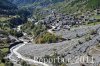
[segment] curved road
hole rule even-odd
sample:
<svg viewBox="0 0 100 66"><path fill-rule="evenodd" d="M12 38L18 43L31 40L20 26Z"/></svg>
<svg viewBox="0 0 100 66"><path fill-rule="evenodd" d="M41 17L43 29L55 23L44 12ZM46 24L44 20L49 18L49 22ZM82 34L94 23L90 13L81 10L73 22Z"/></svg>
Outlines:
<svg viewBox="0 0 100 66"><path fill-rule="evenodd" d="M36 61L32 59L27 58L23 56L19 53L17 51L26 44L28 43L26 42L22 39L19 39L25 43L23 44L22 44L17 47L15 47L15 46L10 49L11 53L12 54L9 54L8 58L12 61L17 61L13 59L11 59L11 57L14 53L17 57L18 58L19 58L25 61L34 63L35 64L39 64L45 66L50 66L48 64L41 62ZM20 29L21 25L17 27L17 30L20 31Z"/></svg>
<svg viewBox="0 0 100 66"><path fill-rule="evenodd" d="M53 34L53 31L51 30L55 29L55 26L51 26L52 28L47 31L52 34Z"/></svg>
<svg viewBox="0 0 100 66"><path fill-rule="evenodd" d="M25 61L32 62L36 64L40 64L44 66L50 66L46 64L41 62L36 61L32 59L29 59L24 57L19 53L17 51L18 49L25 45L26 44L23 44L18 47L14 49L13 48L13 52L18 56L16 57L20 58Z"/></svg>
<svg viewBox="0 0 100 66"><path fill-rule="evenodd" d="M10 49L11 53L9 56L9 57L12 61L16 61L10 58L12 55L13 54L14 54L18 57L16 58L19 58L25 61L30 62L37 64L39 64L45 66L50 66L48 64L41 62L36 61L32 59L27 58L23 56L19 53L17 51L27 43L28 42L24 42L24 44L22 44L15 48L14 47Z"/></svg>
<svg viewBox="0 0 100 66"><path fill-rule="evenodd" d="M32 59L27 58L23 56L19 53L17 51L26 44L28 43L23 40L22 38L22 41L24 41L24 44L22 44L16 47L14 47L10 49L11 53L9 56L9 58L13 61L14 61L14 60L10 58L12 55L13 54L14 54L18 57L16 58L19 58L25 61L34 63L35 64L39 64L45 66L50 66L48 64L41 62L36 61ZM53 29L56 27L52 26L52 29L49 29L48 32L53 33L52 30ZM19 28L20 30L20 27ZM21 39L20 38L20 40L21 40Z"/></svg>

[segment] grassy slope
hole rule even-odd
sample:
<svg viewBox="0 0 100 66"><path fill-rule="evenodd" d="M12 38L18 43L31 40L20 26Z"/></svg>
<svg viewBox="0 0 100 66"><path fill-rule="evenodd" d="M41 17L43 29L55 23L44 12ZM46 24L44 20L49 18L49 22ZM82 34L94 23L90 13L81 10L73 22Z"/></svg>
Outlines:
<svg viewBox="0 0 100 66"><path fill-rule="evenodd" d="M6 66L2 63L0 63L0 66Z"/></svg>
<svg viewBox="0 0 100 66"><path fill-rule="evenodd" d="M100 0L73 0L75 1L70 2L72 1L66 1L59 3L58 3L53 6L49 7L51 9L55 9L59 11L59 12L66 13L73 13L79 11L79 10L84 12L88 10L92 10L100 7Z"/></svg>
<svg viewBox="0 0 100 66"><path fill-rule="evenodd" d="M100 19L100 15L94 15L96 16L92 16L95 17L96 19Z"/></svg>
<svg viewBox="0 0 100 66"><path fill-rule="evenodd" d="M9 49L8 48L4 48L0 50L5 53L9 51Z"/></svg>
<svg viewBox="0 0 100 66"><path fill-rule="evenodd" d="M0 17L0 21L6 21L12 18L6 17Z"/></svg>
<svg viewBox="0 0 100 66"><path fill-rule="evenodd" d="M24 2L22 1L19 2L19 1L15 3L16 4L16 5L21 6L21 8L27 8L39 6L47 6L51 4L53 4L64 1L65 0L29 0L31 1L27 0L24 0ZM20 3L18 4L17 5L16 3Z"/></svg>
<svg viewBox="0 0 100 66"><path fill-rule="evenodd" d="M87 6L88 8L97 9L95 8L100 8L100 0L89 0Z"/></svg>

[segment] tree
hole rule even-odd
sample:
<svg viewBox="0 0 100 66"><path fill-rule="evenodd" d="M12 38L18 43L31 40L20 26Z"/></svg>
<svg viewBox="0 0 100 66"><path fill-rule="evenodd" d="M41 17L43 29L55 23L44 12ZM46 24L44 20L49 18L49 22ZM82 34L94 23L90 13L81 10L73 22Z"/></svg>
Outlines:
<svg viewBox="0 0 100 66"><path fill-rule="evenodd" d="M35 42L40 44L41 43L54 43L59 41L63 39L62 38L58 36L56 36L53 34L47 32L45 33L44 33L39 36L35 39Z"/></svg>
<svg viewBox="0 0 100 66"><path fill-rule="evenodd" d="M67 66L67 65L63 63L59 66Z"/></svg>
<svg viewBox="0 0 100 66"><path fill-rule="evenodd" d="M10 62L6 62L5 65L6 66L14 66L14 64Z"/></svg>
<svg viewBox="0 0 100 66"><path fill-rule="evenodd" d="M31 65L26 63L28 62L23 61L21 63L22 66L29 66Z"/></svg>
<svg viewBox="0 0 100 66"><path fill-rule="evenodd" d="M20 30L20 32L16 32L18 31L12 29L10 32L10 34L14 36L19 37L23 36L23 34Z"/></svg>
<svg viewBox="0 0 100 66"><path fill-rule="evenodd" d="M85 37L85 40L88 41L92 39L90 35L88 33Z"/></svg>
<svg viewBox="0 0 100 66"><path fill-rule="evenodd" d="M30 16L31 13L29 13L31 12L25 9L20 9L18 12L18 16L19 14L21 18L25 21L27 21L27 17Z"/></svg>

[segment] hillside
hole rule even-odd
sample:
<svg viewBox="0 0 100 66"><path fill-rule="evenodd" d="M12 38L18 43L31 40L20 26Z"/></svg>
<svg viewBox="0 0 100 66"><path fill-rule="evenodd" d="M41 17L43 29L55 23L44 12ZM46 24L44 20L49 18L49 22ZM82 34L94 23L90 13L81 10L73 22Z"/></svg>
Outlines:
<svg viewBox="0 0 100 66"><path fill-rule="evenodd" d="M7 0L0 0L0 9L16 9L17 7L13 4Z"/></svg>
<svg viewBox="0 0 100 66"><path fill-rule="evenodd" d="M55 12L66 13L64 14L68 13L66 14L72 13L76 13L81 12L82 13L88 11L90 11L96 9L100 7L100 0L10 0L11 2L17 5L22 8L30 8L30 10L35 9L33 14L40 18L43 16L46 16L44 15L48 14L48 10L49 12L55 9L57 11Z"/></svg>
<svg viewBox="0 0 100 66"><path fill-rule="evenodd" d="M8 0L15 4L19 6L23 6L28 7L32 6L34 7L37 6L35 7L40 6L47 6L51 4L56 4L54 3L65 1L63 0Z"/></svg>
<svg viewBox="0 0 100 66"><path fill-rule="evenodd" d="M17 11L17 6L13 4L7 0L0 0L0 15L15 15L16 9Z"/></svg>
<svg viewBox="0 0 100 66"><path fill-rule="evenodd" d="M100 7L100 0L8 0L15 4L21 7L26 7L30 8L28 7L37 8L45 7L50 6L47 8L54 9L55 9L61 12L73 13L74 12L79 10L84 11L98 8Z"/></svg>
<svg viewBox="0 0 100 66"><path fill-rule="evenodd" d="M100 55L100 0L0 0L0 66L99 66L100 64L100 59L99 61ZM93 61L94 63L94 64L92 63Z"/></svg>
<svg viewBox="0 0 100 66"><path fill-rule="evenodd" d="M48 7L51 9L55 9L62 13L72 13L76 12L80 10L82 12L84 12L88 10L93 10L99 8L100 8L100 0L68 0L70 1L65 0L64 2L58 3L53 6Z"/></svg>

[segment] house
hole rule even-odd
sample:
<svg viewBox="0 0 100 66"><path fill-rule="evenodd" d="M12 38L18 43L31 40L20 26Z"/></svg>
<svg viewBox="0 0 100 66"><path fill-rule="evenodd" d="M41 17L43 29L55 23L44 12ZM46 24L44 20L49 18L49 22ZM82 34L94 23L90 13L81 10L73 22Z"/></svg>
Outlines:
<svg viewBox="0 0 100 66"><path fill-rule="evenodd" d="M100 9L96 9L95 11L96 15L100 15Z"/></svg>
<svg viewBox="0 0 100 66"><path fill-rule="evenodd" d="M96 19L92 17L92 18L89 19L89 22L96 22Z"/></svg>
<svg viewBox="0 0 100 66"><path fill-rule="evenodd" d="M69 31L70 27L71 26L66 25L65 26L64 24L63 29L68 29Z"/></svg>
<svg viewBox="0 0 100 66"><path fill-rule="evenodd" d="M28 21L33 22L36 20L33 18L28 18Z"/></svg>

